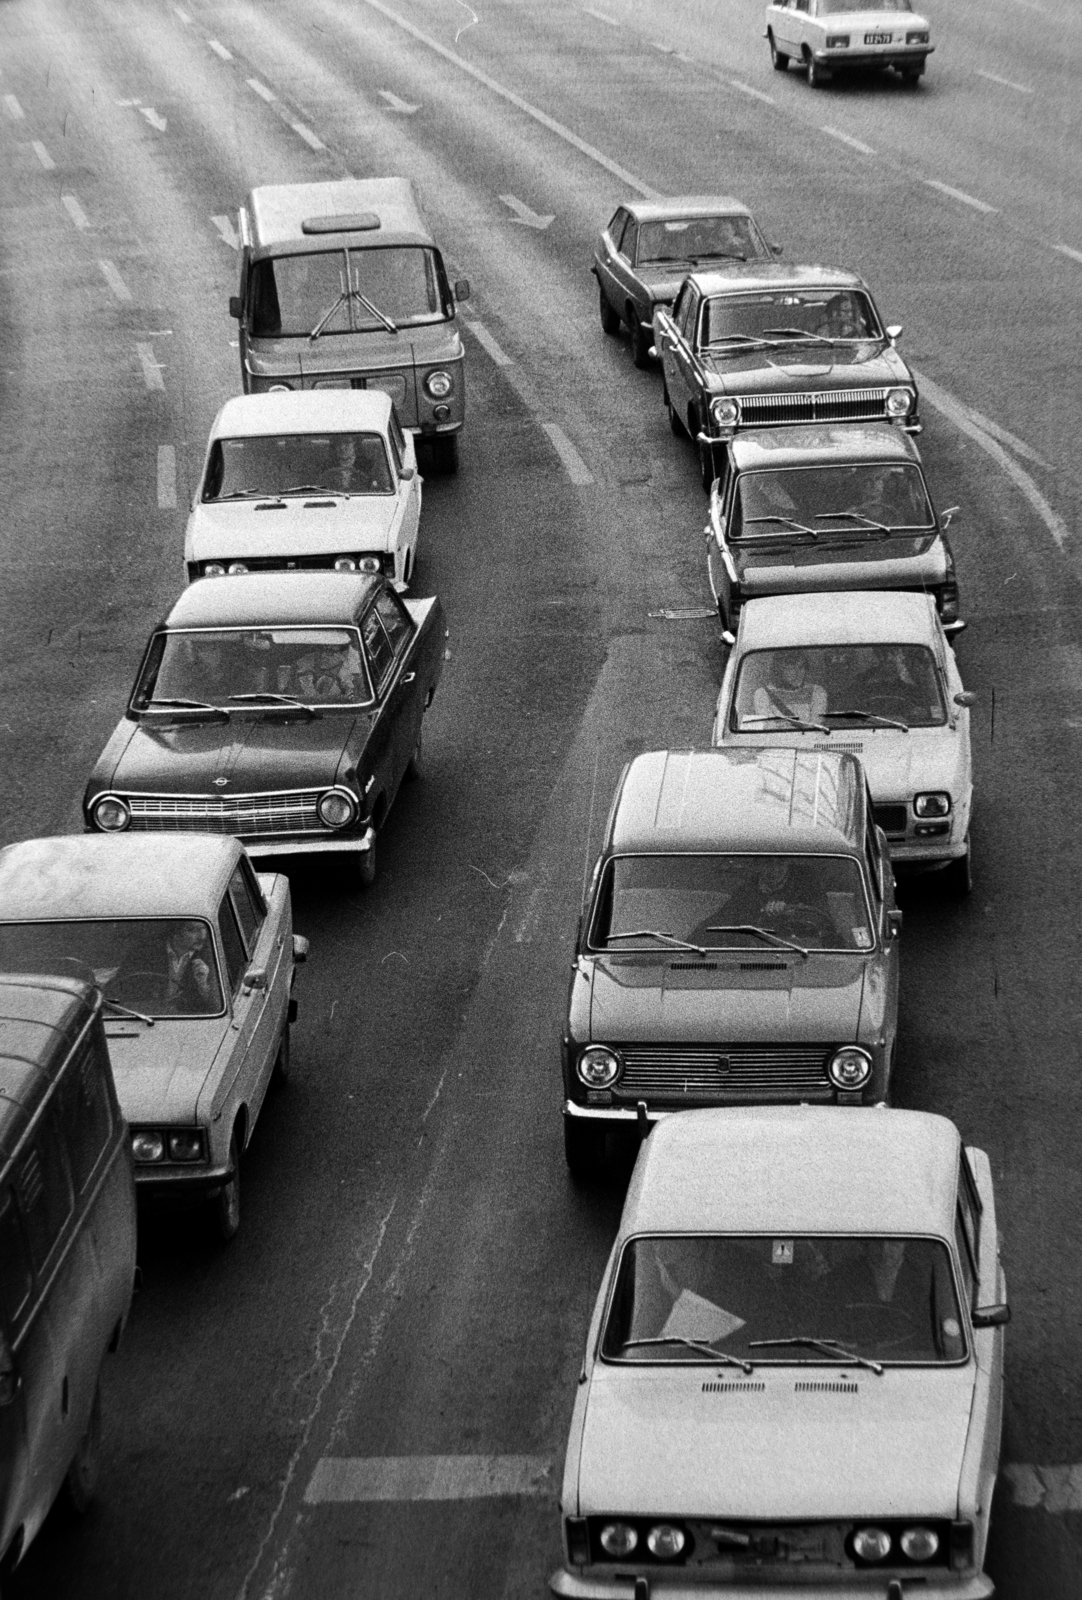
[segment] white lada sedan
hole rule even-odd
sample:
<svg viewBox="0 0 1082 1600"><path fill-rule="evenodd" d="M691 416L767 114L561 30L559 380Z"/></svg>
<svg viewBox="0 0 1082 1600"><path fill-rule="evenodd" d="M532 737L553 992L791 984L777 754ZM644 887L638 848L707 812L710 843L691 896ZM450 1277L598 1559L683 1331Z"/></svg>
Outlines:
<svg viewBox="0 0 1082 1600"><path fill-rule="evenodd" d="M658 1123L642 1146L595 1309L573 1411L561 1495L566 1560L550 1587L569 1600L798 1600L920 1595L921 1600L985 1600L994 1588L982 1571L1000 1446L1006 1289L999 1258L990 1164L944 1117L902 1110L803 1106L700 1110Z"/></svg>
<svg viewBox="0 0 1082 1600"><path fill-rule="evenodd" d="M380 390L269 392L232 398L222 408L212 427L205 464L186 530L185 563L188 579L274 570L334 570L385 574L400 591L410 583L416 561L422 486L412 437L401 428L392 400Z"/></svg>
<svg viewBox="0 0 1082 1600"><path fill-rule="evenodd" d="M927 58L933 51L929 19L914 12L909 0L872 0L864 6L856 0L775 0L766 7L766 34L775 71L785 72L791 59L806 70L811 87L821 87L839 73L854 69L895 68L906 84L915 85L924 72Z"/></svg>
<svg viewBox="0 0 1082 1600"><path fill-rule="evenodd" d="M893 864L910 871L942 871L944 887L963 895L971 888L970 820L973 788L968 708L976 697L965 688L931 595L886 590L777 596L750 600L744 605L717 703L712 742L725 747L771 744L856 753L865 768L877 823L887 837Z"/></svg>

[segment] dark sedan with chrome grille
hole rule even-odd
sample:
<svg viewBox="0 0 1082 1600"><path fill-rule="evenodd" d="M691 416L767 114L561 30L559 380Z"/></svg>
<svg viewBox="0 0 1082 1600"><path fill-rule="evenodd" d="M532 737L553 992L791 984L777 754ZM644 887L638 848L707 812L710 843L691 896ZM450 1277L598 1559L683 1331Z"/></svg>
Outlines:
<svg viewBox="0 0 1082 1600"><path fill-rule="evenodd" d="M862 1104L884 1100L888 1091L896 1034L898 983L897 931L900 923L885 838L875 825L863 768L853 755L745 746L738 750L655 751L637 757L623 772L580 921L563 1046L565 1153L573 1174L588 1177L604 1166L606 1132L685 1108L756 1103Z"/></svg>
<svg viewBox="0 0 1082 1600"><path fill-rule="evenodd" d="M362 884L375 877L376 838L403 779L419 772L423 719L438 686L444 655L445 624L440 600L403 601L384 577L334 573L273 573L196 581L151 636L127 709L96 765L83 799L86 827L98 831L211 832L239 836L256 857L317 852L341 854Z"/></svg>
<svg viewBox="0 0 1082 1600"><path fill-rule="evenodd" d="M698 445L704 487L709 489L715 474L715 448L744 428L767 428L819 422L891 422L910 432L920 432L916 379L895 348L902 327L884 327L866 284L853 273L812 266L750 266L726 271L693 273L686 279L671 310L659 308L655 314L655 347L663 368L664 398L673 432L687 432Z"/></svg>

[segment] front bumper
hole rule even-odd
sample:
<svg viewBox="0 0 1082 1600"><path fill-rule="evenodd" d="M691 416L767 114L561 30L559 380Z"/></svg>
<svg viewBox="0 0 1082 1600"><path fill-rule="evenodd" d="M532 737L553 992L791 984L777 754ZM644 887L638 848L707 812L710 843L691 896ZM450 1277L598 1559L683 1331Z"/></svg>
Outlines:
<svg viewBox="0 0 1082 1600"><path fill-rule="evenodd" d="M376 837L375 829L369 826L360 834L316 837L302 836L277 840L267 840L263 837L238 835L250 855L256 859L270 856L303 855L321 853L366 853L373 847Z"/></svg>
<svg viewBox="0 0 1082 1600"><path fill-rule="evenodd" d="M635 1577L593 1576L561 1567L550 1578L550 1591L566 1600L886 1600L889 1579L882 1574L861 1571L848 1574L844 1580L824 1583L803 1581L797 1573L779 1574L777 1582L732 1583L691 1576L687 1571L661 1574L654 1568L646 1580L646 1591L636 1591ZM920 1600L990 1600L995 1592L994 1583L984 1574L957 1575L921 1572L917 1584L909 1573L901 1581L901 1593Z"/></svg>
<svg viewBox="0 0 1082 1600"><path fill-rule="evenodd" d="M232 1175L231 1169L227 1166L209 1168L204 1164L193 1163L185 1168L179 1165L161 1166L136 1163L134 1170L137 1192L178 1197L190 1194L212 1193L222 1188Z"/></svg>

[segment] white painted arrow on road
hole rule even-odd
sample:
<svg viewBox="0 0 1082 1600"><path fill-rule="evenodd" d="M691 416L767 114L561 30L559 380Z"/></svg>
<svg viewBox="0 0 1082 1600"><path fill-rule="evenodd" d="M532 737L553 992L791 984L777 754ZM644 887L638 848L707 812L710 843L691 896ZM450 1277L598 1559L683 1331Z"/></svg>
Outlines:
<svg viewBox="0 0 1082 1600"><path fill-rule="evenodd" d="M391 110L399 114L410 115L415 114L421 106L408 103L389 90L382 89L376 92L385 102Z"/></svg>
<svg viewBox="0 0 1082 1600"><path fill-rule="evenodd" d="M513 220L523 225L539 230L544 230L555 220L553 215L542 215L534 212L522 202L512 195L503 194L498 197L514 214Z"/></svg>
<svg viewBox="0 0 1082 1600"><path fill-rule="evenodd" d="M211 221L225 244L235 251L239 248L239 238L230 217L226 215L216 215L211 217Z"/></svg>
<svg viewBox="0 0 1082 1600"><path fill-rule="evenodd" d="M159 115L154 108L148 107L140 107L141 113L151 126L162 132L166 131L167 125L167 119Z"/></svg>

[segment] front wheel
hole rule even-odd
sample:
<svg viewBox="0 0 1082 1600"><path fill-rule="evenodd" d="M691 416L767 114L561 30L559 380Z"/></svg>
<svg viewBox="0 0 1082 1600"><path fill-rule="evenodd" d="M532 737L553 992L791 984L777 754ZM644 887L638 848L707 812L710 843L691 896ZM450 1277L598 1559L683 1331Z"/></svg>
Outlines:
<svg viewBox="0 0 1082 1600"><path fill-rule="evenodd" d="M650 367L650 357L649 353L652 343L652 330L644 328L636 313L631 310L628 322L631 352L634 365L641 370Z"/></svg>
<svg viewBox="0 0 1082 1600"><path fill-rule="evenodd" d="M239 1147L235 1129L230 1139L229 1162L230 1175L213 1200L215 1226L221 1242L228 1242L234 1238L240 1227L240 1198Z"/></svg>
<svg viewBox="0 0 1082 1600"><path fill-rule="evenodd" d="M619 316L612 307L607 299L603 288L599 288L599 311L601 324L604 334L614 336L619 332L621 320Z"/></svg>
<svg viewBox="0 0 1082 1600"><path fill-rule="evenodd" d="M788 55L778 50L772 32L769 36L769 43L772 66L775 71L783 73L787 71L790 59Z"/></svg>
<svg viewBox="0 0 1082 1600"><path fill-rule="evenodd" d="M606 1130L565 1115L564 1120L564 1146L566 1163L571 1176L578 1182L596 1181L603 1177L606 1169Z"/></svg>
<svg viewBox="0 0 1082 1600"><path fill-rule="evenodd" d="M93 1500L99 1472L102 1427L100 1385L95 1390L88 1424L64 1479L62 1494L69 1511L79 1516L85 1513Z"/></svg>

